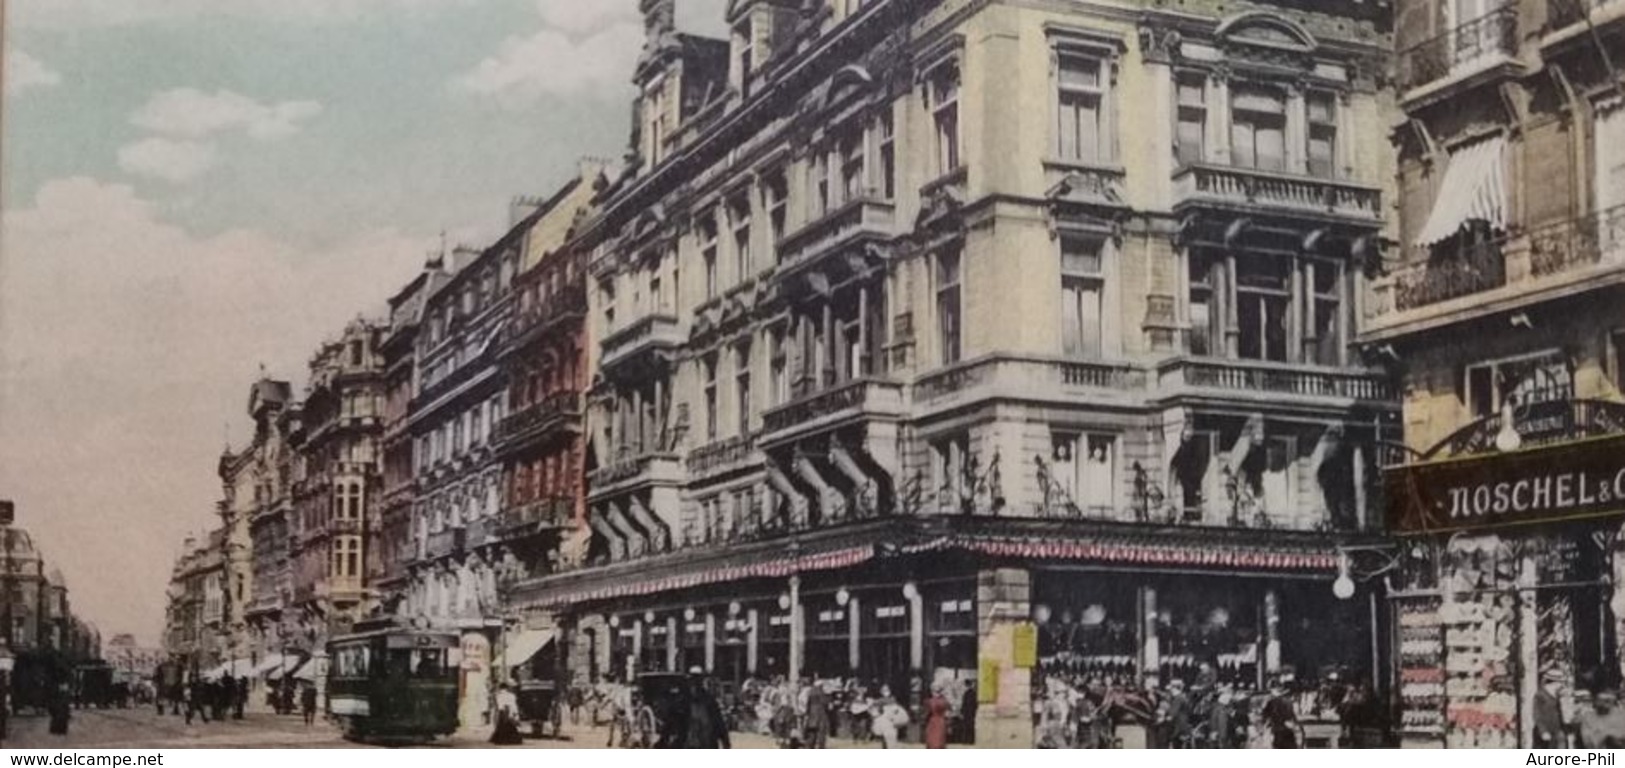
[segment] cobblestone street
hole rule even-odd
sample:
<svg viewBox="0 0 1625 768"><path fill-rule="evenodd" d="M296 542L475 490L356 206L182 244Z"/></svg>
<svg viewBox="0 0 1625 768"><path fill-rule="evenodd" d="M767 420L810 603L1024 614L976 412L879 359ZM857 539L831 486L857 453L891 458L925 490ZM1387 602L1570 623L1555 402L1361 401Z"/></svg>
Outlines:
<svg viewBox="0 0 1625 768"><path fill-rule="evenodd" d="M299 748L310 749L369 748L343 739L336 728L325 722L306 727L299 717L256 714L237 721L186 724L182 718L167 715L159 718L151 709L75 711L67 737L49 735L46 717L14 717L4 747L27 749L266 748ZM425 748L603 749L609 740L606 728L566 725L563 739L527 739L523 746L494 747L478 732L460 734L435 742ZM771 738L753 734L733 734L734 747L744 749L769 749L777 747ZM833 738L828 745L833 749L876 748L880 745Z"/></svg>

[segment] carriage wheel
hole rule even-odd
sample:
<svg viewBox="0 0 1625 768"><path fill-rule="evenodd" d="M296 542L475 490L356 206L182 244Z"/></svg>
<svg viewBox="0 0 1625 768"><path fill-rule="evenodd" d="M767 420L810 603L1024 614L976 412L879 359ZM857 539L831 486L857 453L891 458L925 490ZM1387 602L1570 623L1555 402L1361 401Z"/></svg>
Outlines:
<svg viewBox="0 0 1625 768"><path fill-rule="evenodd" d="M635 747L645 749L652 748L655 744L658 728L653 710L648 707L641 707L635 717L634 731L635 735Z"/></svg>

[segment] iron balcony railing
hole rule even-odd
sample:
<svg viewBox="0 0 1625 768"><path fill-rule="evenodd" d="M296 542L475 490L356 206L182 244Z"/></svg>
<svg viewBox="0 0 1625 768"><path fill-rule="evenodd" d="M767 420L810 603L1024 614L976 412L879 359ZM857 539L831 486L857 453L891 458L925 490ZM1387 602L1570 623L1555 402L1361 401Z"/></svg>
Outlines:
<svg viewBox="0 0 1625 768"><path fill-rule="evenodd" d="M1517 47L1517 5L1506 5L1473 19L1398 53L1397 74L1400 87L1407 91L1456 74L1471 71L1488 62L1515 54Z"/></svg>
<svg viewBox="0 0 1625 768"><path fill-rule="evenodd" d="M1506 239L1497 240L1457 248L1453 253L1438 255L1428 261L1415 265L1398 275L1394 287L1394 305L1400 312L1504 287L1507 281L1505 250Z"/></svg>

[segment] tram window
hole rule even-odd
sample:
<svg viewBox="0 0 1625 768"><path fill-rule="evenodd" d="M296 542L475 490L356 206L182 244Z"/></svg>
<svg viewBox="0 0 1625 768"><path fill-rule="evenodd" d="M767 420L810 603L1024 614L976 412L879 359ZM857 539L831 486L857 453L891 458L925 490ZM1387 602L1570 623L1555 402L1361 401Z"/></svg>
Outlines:
<svg viewBox="0 0 1625 768"><path fill-rule="evenodd" d="M443 666L443 651L436 649L421 649L416 652L413 675L418 678L436 678L441 676L441 670Z"/></svg>

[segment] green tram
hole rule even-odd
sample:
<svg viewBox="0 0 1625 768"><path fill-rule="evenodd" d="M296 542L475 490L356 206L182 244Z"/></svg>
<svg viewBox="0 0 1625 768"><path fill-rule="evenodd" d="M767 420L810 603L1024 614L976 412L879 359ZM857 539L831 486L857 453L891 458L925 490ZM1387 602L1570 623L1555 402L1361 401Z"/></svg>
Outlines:
<svg viewBox="0 0 1625 768"><path fill-rule="evenodd" d="M328 642L330 665L327 678L328 712L340 725L347 740L373 742L428 741L453 733L458 725L458 671L452 652L459 647L459 635L450 632L390 627L357 632Z"/></svg>

